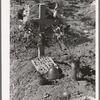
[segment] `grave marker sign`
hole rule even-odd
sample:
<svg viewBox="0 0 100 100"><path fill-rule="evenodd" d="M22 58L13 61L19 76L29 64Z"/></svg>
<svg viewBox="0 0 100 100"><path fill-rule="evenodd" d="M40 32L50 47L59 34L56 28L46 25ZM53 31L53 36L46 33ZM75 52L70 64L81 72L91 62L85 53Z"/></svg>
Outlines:
<svg viewBox="0 0 100 100"><path fill-rule="evenodd" d="M41 72L39 73L43 74L47 73L52 66L58 69L58 67L56 63L54 63L53 59L50 57L43 57L39 58L36 58L31 61L34 66L38 72Z"/></svg>

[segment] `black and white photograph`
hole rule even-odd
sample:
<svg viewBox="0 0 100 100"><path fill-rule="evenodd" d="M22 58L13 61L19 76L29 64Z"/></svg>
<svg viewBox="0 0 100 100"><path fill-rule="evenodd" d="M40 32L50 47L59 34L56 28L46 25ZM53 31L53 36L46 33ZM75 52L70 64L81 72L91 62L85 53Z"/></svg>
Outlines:
<svg viewBox="0 0 100 100"><path fill-rule="evenodd" d="M97 67L96 60L97 52L96 48L97 44L96 39L97 39L96 34L98 34L96 30L96 12L97 12L96 8L98 0L9 0L9 20L10 18L9 25L9 64L9 100L97 100L96 95L96 85Z"/></svg>

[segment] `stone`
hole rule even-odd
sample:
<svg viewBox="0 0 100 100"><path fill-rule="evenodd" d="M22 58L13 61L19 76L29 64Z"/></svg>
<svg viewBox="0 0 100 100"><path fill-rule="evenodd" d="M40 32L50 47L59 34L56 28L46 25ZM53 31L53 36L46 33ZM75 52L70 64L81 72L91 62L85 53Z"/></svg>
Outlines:
<svg viewBox="0 0 100 100"><path fill-rule="evenodd" d="M50 69L48 73L48 79L52 80L59 79L59 72L57 68L54 67L50 68Z"/></svg>
<svg viewBox="0 0 100 100"><path fill-rule="evenodd" d="M50 95L51 94L45 93L44 96L44 98L48 98Z"/></svg>
<svg viewBox="0 0 100 100"><path fill-rule="evenodd" d="M24 15L23 19L23 23L24 25L27 21L29 16L30 10L30 8L28 4L27 6L26 4L25 9L23 12L23 17Z"/></svg>
<svg viewBox="0 0 100 100"><path fill-rule="evenodd" d="M87 30L82 31L86 34L90 32Z"/></svg>

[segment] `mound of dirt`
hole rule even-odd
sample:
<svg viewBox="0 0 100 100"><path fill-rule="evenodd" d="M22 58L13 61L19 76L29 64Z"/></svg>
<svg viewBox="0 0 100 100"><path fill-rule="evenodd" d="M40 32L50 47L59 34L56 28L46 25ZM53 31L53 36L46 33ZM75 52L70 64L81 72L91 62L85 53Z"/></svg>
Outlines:
<svg viewBox="0 0 100 100"><path fill-rule="evenodd" d="M35 46L24 48L25 42L22 41L25 33L25 31L19 30L18 27L19 26L21 22L18 21L17 14L18 10L23 8L22 7L26 5L19 5L19 4L15 2L13 3L12 1L11 14L11 25L10 36L11 40L10 49L10 99L13 100L67 100L82 100L82 97L90 97L88 100L90 99L91 100L95 98L95 27L88 23L86 25L86 22L95 23L95 7L94 3L86 5L87 4L81 3L77 5L78 6L78 14L76 11L73 16L73 19L70 15L69 18L73 21L67 21L67 23L71 26L70 28L70 32L68 33L66 32L62 40L57 41L55 44L50 45L50 47L46 47L45 50L45 55L53 58L61 69L64 76L59 79L55 80L52 85L46 85L42 86L38 84L38 76L39 76L35 68L32 64L31 61L32 59L37 57L37 50L36 45ZM70 65L76 58L81 57L79 74L81 77L83 74L83 79L79 80L72 79L73 73L72 69L68 66L68 62ZM38 13L35 15L38 9L38 7L34 8L32 4L36 4L35 2L27 1L29 5L35 9L31 9L31 15L33 15L33 17L37 17ZM37 38L31 39L31 37L30 36L28 43L34 44L34 39L38 39ZM59 0L51 0L54 1L61 1ZM64 1L65 3L65 0L61 0L62 2ZM83 100L87 100L86 99L83 98ZM74 20L78 20L79 21L74 21ZM40 0L36 0L34 1L38 1ZM63 8L62 6L61 11Z"/></svg>
<svg viewBox="0 0 100 100"><path fill-rule="evenodd" d="M79 19L80 17L82 21L85 22L90 25L95 26L95 20L96 8L95 9L96 5L95 7L95 1L91 2L93 3L87 5L81 9L80 10L77 14L79 15Z"/></svg>

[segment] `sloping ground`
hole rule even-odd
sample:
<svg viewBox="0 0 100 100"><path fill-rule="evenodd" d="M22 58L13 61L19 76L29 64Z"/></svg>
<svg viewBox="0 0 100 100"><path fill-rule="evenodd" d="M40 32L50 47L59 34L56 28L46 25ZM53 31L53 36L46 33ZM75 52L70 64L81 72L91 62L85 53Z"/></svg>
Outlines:
<svg viewBox="0 0 100 100"><path fill-rule="evenodd" d="M70 95L70 99L69 100L81 100L80 96L81 97L84 96L88 96L95 97L95 74L91 73L93 74L89 76L88 74L90 73L88 69L90 68L88 67L82 71L84 71L87 72L86 77L88 77L87 80L83 80L77 81L72 78L73 73L70 67L64 64L61 64L57 63L62 70L64 75L64 77L55 81L55 83L51 85L40 86L38 83L38 78L39 80L38 74L35 69L30 60L36 57L37 57L37 49L35 48L24 49L24 44L21 44L16 38L20 37L20 35L16 35L18 31L20 33L16 27L17 26L18 28L18 22L16 17L16 13L13 15L12 13L16 12L16 7L21 9L21 5L20 7L16 5L14 10L13 7L12 6L11 13L12 11L11 16L11 27L15 27L11 29L11 38L13 35L13 40L15 35L15 43L11 41L11 45L10 58L11 58L10 65L10 99L13 100L68 100L68 97L68 96L64 97L62 92L66 92L69 96ZM75 19L69 18L73 20L79 20L77 21L68 21L68 25L69 23L71 26L71 33L70 35L66 35L67 40L63 42L64 41L58 41L60 42L53 45L49 48L46 48L46 55L50 56L55 59L58 60L62 61L66 61L67 60L70 64L70 59L75 58L73 57L77 58L78 56L82 56L80 61L84 61L86 66L90 65L89 66L95 71L95 27L89 24L86 24L86 22L80 19L80 20L75 18L79 18L81 14L85 14L81 16L83 17L82 18L90 17L91 18L90 22L95 19L95 9L94 11L95 6L93 4L92 10L91 8L90 4L89 7L83 9L79 9L79 12L74 15ZM65 49L60 49L65 47L62 46L64 46L67 48ZM82 6L85 7L85 5ZM82 99L85 100L87 99Z"/></svg>
<svg viewBox="0 0 100 100"><path fill-rule="evenodd" d="M79 17L81 20L82 21L90 25L96 26L95 25L95 21L96 11L96 7L95 9L96 2L95 1L92 3L87 5L81 9L80 10L77 14L79 15Z"/></svg>

